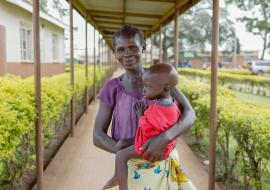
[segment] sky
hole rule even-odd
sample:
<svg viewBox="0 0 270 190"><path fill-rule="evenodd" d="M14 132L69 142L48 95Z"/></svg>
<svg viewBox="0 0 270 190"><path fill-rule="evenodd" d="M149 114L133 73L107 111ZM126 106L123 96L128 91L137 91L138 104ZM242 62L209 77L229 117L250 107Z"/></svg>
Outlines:
<svg viewBox="0 0 270 190"><path fill-rule="evenodd" d="M241 46L241 50L259 50L259 54L260 54L262 49L263 43L262 39L258 36L256 36L251 33L246 32L245 27L245 25L239 21L237 21L237 18L250 14L240 10L235 6L234 5L230 5L229 7L228 5L229 18L235 23L236 29L236 34L240 41ZM74 37L75 54L79 52L82 52L85 47L85 22L83 18L75 11L74 12L74 17L73 15L74 22L74 26L78 28L78 30L74 32ZM89 23L88 26L88 44L89 52L91 55L93 51L93 47L94 35L93 28ZM69 6L67 2L64 0L60 0L60 1L65 7ZM269 50L269 48L266 52L266 56L265 57L266 59L270 59ZM225 6L224 0L220 0L220 6ZM66 19L64 22L68 24L69 24L69 17L68 15ZM66 52L68 52L69 44L70 43L66 43ZM49 5L50 7L53 0L48 0ZM49 12L53 15L55 15L55 12ZM98 33L96 33L96 39L98 39ZM69 32L69 30L67 27L67 32ZM96 48L97 46L97 41L96 43Z"/></svg>
<svg viewBox="0 0 270 190"><path fill-rule="evenodd" d="M260 54L263 47L263 41L260 36L253 35L253 34L246 31L245 24L239 21L237 21L237 18L247 15L251 15L248 13L244 12L240 10L235 6L234 5L230 5L228 6L229 18L235 23L236 27L236 34L240 41L242 51L243 50L260 50ZM266 52L266 58L270 59L270 57L269 53ZM225 6L224 0L221 0L221 6Z"/></svg>

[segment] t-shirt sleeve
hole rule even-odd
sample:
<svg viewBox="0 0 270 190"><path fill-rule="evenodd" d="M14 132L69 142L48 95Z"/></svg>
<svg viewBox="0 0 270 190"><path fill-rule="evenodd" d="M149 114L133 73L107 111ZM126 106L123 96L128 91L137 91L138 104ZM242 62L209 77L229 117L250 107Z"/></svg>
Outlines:
<svg viewBox="0 0 270 190"><path fill-rule="evenodd" d="M116 107L115 106L116 101L117 87L116 80L118 79L113 79L109 81L103 86L103 87L97 97L98 99L112 108Z"/></svg>

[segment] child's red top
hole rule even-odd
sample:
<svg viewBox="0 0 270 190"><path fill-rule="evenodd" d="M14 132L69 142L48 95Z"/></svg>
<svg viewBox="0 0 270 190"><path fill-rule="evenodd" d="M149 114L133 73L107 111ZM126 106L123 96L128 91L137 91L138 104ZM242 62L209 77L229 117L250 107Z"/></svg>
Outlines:
<svg viewBox="0 0 270 190"><path fill-rule="evenodd" d="M160 134L165 131L171 127L176 123L177 123L181 115L177 105L174 103L173 105L165 106L164 106L157 104L155 100L149 107L145 110L144 115L139 118L139 125L136 133L135 140L135 146L134 148L137 153L137 154L142 155L144 152L144 150L139 150L140 147L149 139ZM164 158L168 157L170 153L173 149L175 147L176 141L175 139L168 144L164 153ZM145 159L148 160L147 156Z"/></svg>

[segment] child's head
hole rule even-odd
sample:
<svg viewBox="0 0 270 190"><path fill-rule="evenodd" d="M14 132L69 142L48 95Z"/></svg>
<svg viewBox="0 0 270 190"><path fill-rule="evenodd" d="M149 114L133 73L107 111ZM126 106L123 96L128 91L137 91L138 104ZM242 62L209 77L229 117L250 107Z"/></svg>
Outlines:
<svg viewBox="0 0 270 190"><path fill-rule="evenodd" d="M166 97L170 95L170 90L176 85L177 85L179 77L177 72L175 68L172 66L168 64L155 64L146 70L143 75L142 80L143 78L144 88L143 93L147 99L155 99L162 98Z"/></svg>

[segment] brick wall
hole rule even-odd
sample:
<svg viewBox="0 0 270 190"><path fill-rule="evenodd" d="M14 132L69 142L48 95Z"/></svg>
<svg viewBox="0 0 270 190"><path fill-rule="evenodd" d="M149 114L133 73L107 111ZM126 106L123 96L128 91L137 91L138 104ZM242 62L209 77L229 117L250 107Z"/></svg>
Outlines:
<svg viewBox="0 0 270 190"><path fill-rule="evenodd" d="M18 75L23 77L27 77L33 75L34 73L34 67L33 63L7 63L6 66L6 73L8 73ZM65 72L65 64L63 63L41 63L41 75L44 76L50 76L63 73Z"/></svg>

